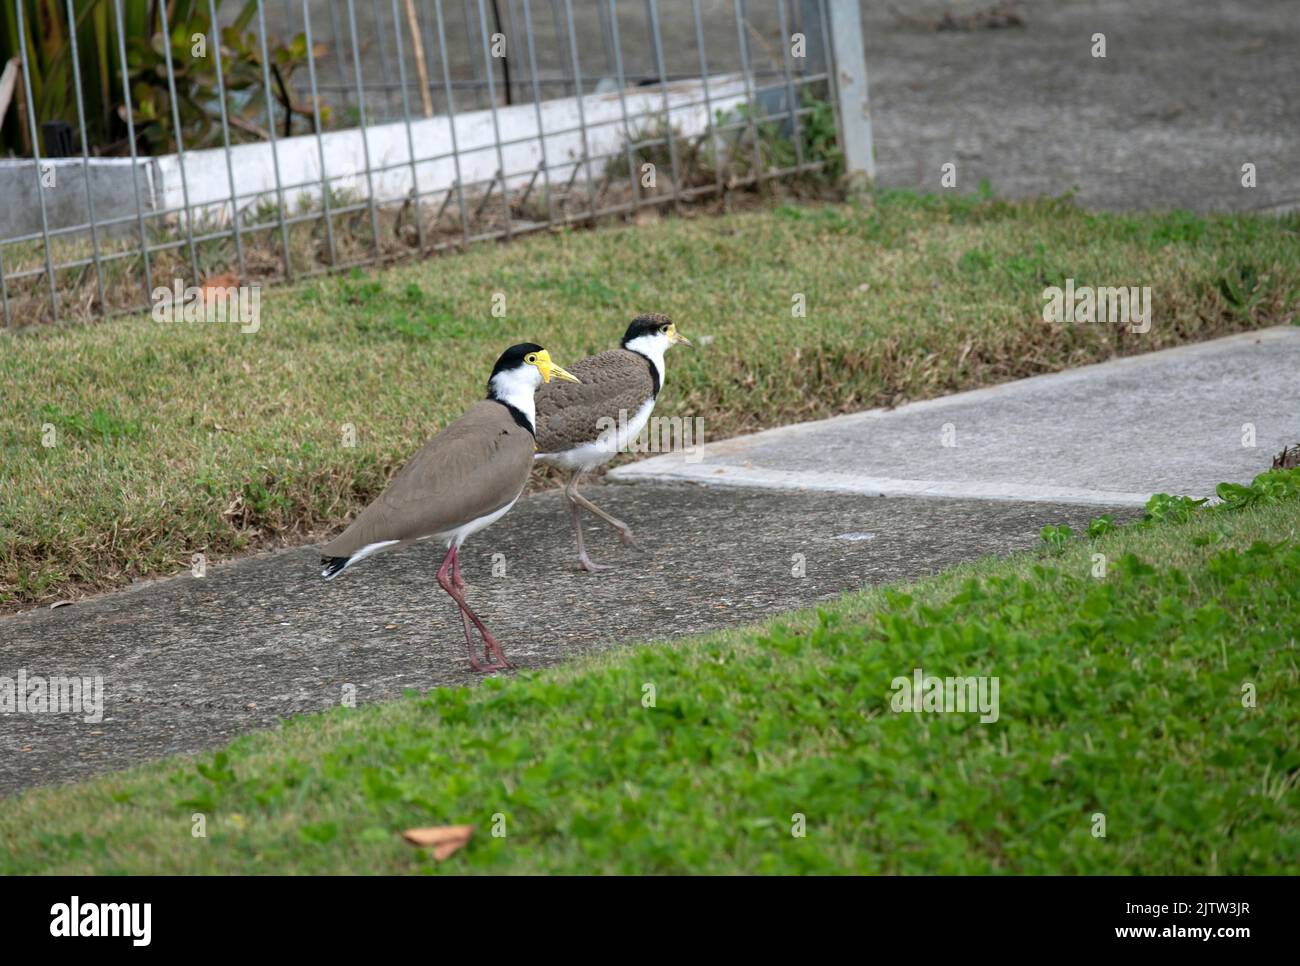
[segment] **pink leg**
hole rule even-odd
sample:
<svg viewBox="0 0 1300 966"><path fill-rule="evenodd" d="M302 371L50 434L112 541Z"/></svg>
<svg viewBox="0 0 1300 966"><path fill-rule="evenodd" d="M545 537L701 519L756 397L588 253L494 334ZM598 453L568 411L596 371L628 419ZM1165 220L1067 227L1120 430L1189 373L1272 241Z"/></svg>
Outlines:
<svg viewBox="0 0 1300 966"><path fill-rule="evenodd" d="M578 552L578 564L580 569L591 572L611 569L610 566L596 563L591 560L586 551L581 519L581 508L585 508L614 527L619 533L622 544L632 546L639 550L643 549L633 538L631 528L625 523L613 517L594 505L578 491L577 484L583 470L575 470L565 488L565 493L570 502L572 517Z"/></svg>
<svg viewBox="0 0 1300 966"><path fill-rule="evenodd" d="M498 641L484 626L467 604L463 604L461 613L467 635L469 635L471 617L484 636L485 658L492 662L494 654L496 665L488 670L511 667ZM461 575L458 546L452 558L451 578L453 585L460 594L463 602L466 585Z"/></svg>
<svg viewBox="0 0 1300 966"><path fill-rule="evenodd" d="M453 587L457 584L458 568L458 562L456 556L456 550L453 546L449 551L438 573L437 577L439 584L452 593L446 582L450 569L450 582ZM480 669L475 652L475 647L470 622L463 609L458 602L458 610L462 618L466 638L468 655L471 666L476 671Z"/></svg>
<svg viewBox="0 0 1300 966"><path fill-rule="evenodd" d="M437 574L438 583L456 602L460 608L465 625L470 652L470 663L473 670L483 672L502 670L510 667L499 643L465 601L462 590L464 586L463 579L456 583L459 576L457 554L458 548L453 546L449 551ZM495 663L481 664L474 655L472 642L469 632L469 621L477 628L483 640L485 649L485 657L489 662L495 657Z"/></svg>
<svg viewBox="0 0 1300 966"><path fill-rule="evenodd" d="M581 519L581 510L576 502L571 502L571 511L578 552L579 568L589 572L611 569L609 565L599 564L591 560L586 551Z"/></svg>
<svg viewBox="0 0 1300 966"><path fill-rule="evenodd" d="M458 546L451 549L452 560L450 576L454 587L463 594L466 586L461 574L458 552Z"/></svg>
<svg viewBox="0 0 1300 966"><path fill-rule="evenodd" d="M451 581L456 590L463 596L466 586L460 572L458 548L452 548L452 562L450 576ZM473 637L470 620L464 609L460 609L462 620L471 657L471 664L474 660L473 649Z"/></svg>

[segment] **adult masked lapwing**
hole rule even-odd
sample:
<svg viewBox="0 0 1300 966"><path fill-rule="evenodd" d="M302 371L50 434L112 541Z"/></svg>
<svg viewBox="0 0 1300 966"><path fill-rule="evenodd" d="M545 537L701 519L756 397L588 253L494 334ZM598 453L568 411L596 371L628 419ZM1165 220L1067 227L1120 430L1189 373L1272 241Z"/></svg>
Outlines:
<svg viewBox="0 0 1300 966"><path fill-rule="evenodd" d="M332 579L342 571L381 550L418 540L433 539L449 548L437 574L438 583L460 608L472 668L476 671L494 671L509 667L501 646L466 602L457 551L466 538L504 516L517 500L529 476L535 450L535 390L553 377L576 383L577 378L551 361L548 351L536 344L522 343L508 349L498 358L489 380L487 396L427 442L381 493L340 536L322 547L322 578ZM471 622L483 639L485 661L476 658Z"/></svg>
<svg viewBox="0 0 1300 966"><path fill-rule="evenodd" d="M609 568L593 562L586 553L581 522L581 508L585 508L618 530L622 543L635 545L630 526L600 509L577 491L579 476L609 461L639 434L648 421L665 378L665 353L674 343L692 344L678 332L671 318L661 314L637 315L626 331L619 348L580 361L573 366L579 385L547 385L537 393L538 451L536 458L571 471L565 491L570 504L580 567L590 572Z"/></svg>

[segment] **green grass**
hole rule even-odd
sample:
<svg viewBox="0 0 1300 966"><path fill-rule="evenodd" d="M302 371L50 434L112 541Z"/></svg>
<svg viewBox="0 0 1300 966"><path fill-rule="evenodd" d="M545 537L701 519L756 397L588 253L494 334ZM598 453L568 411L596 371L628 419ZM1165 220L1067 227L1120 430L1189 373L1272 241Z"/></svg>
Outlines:
<svg viewBox="0 0 1300 966"><path fill-rule="evenodd" d="M671 218L654 225L554 234L371 274L324 280L264 294L260 331L242 335L236 325L161 324L140 316L82 328L27 327L0 342L0 610L32 605L186 569L197 551L212 559L322 535L370 500L415 448L481 393L486 374L500 349L523 338L544 343L561 363L611 347L636 311L668 311L688 336L713 338L696 353L674 351L660 413L704 418L707 438L919 398L1288 321L1300 303L1300 217L1089 214L1060 199L1012 204L985 197L941 198L885 191L868 210L845 205L789 206L716 218ZM1044 324L1042 289L1069 276L1080 285L1151 285L1154 321L1144 336L1113 326ZM806 296L807 318L791 317L792 298ZM504 319L490 312L497 292L507 297ZM356 427L356 448L343 446L345 423Z"/></svg>
<svg viewBox="0 0 1300 966"><path fill-rule="evenodd" d="M0 804L0 873L402 873L406 872L741 873L745 872L1243 874L1295 872L1300 848L1300 768L1296 613L1300 612L1300 470L1222 512L1157 509L1150 521L1004 559L980 561L907 587L872 589L755 627L616 652L556 669L292 720L197 760L173 759L72 787L36 790ZM893 713L891 683L920 666L927 675L995 675L1000 683L998 721L981 725L976 715ZM399 838L405 828L461 822L477 829L468 847L441 866ZM206 819L206 838L192 836L196 813ZM805 817L805 836L791 834L796 815Z"/></svg>

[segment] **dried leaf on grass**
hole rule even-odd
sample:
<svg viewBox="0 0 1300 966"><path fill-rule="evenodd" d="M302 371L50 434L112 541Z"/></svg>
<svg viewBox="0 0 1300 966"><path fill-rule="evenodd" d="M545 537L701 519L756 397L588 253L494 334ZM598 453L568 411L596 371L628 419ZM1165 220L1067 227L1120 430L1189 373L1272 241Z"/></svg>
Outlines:
<svg viewBox="0 0 1300 966"><path fill-rule="evenodd" d="M456 825L409 829L403 833L403 838L411 844L421 847L431 847L435 860L442 862L467 845L473 831L473 825Z"/></svg>

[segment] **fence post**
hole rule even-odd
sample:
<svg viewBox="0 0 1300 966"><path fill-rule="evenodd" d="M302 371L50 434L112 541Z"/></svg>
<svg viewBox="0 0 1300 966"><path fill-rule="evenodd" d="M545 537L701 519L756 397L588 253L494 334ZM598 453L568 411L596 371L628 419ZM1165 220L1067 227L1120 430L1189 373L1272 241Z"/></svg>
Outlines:
<svg viewBox="0 0 1300 966"><path fill-rule="evenodd" d="M829 31L831 42L841 141L845 157L846 173L851 186L860 189L869 186L875 179L875 164L863 37L858 0L826 0Z"/></svg>

